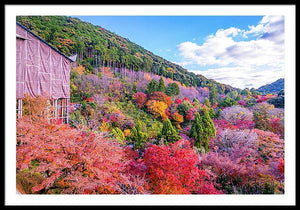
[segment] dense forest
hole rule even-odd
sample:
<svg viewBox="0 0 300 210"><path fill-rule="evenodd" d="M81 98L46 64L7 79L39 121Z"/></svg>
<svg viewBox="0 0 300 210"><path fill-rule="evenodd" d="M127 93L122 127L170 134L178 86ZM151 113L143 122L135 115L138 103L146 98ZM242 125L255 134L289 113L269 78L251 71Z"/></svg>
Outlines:
<svg viewBox="0 0 300 210"><path fill-rule="evenodd" d="M201 87L215 85L219 93L226 93L232 90L240 90L228 85L219 83L211 79L208 79L201 75L197 75L188 71L182 67L166 60L158 56L129 40L98 26L82 21L77 18L62 16L18 16L16 20L66 55L78 54L78 63L82 64L90 73L94 72L95 68L104 67L122 67L136 71L150 72L178 81L182 84L189 86Z"/></svg>
<svg viewBox="0 0 300 210"><path fill-rule="evenodd" d="M226 86L190 73L186 70L157 56L127 40L100 27L86 23L74 18L59 16L43 17L18 17L17 20L67 55L78 53L78 64L71 69L70 78L71 102L68 109L69 123L63 125L61 119L56 119L50 124L47 119L49 110L47 98L42 97L34 98L27 96L23 99L24 117L17 119L16 161L17 187L21 193L34 194L281 194L285 193L284 172L284 104L280 102L284 99L284 93L272 94L263 94L254 89L230 89Z"/></svg>

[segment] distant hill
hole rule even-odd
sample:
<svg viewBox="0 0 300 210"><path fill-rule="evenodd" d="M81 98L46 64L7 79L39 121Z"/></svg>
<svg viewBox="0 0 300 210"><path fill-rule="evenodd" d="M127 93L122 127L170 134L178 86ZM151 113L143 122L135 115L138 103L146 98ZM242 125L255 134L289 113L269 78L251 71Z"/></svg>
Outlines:
<svg viewBox="0 0 300 210"><path fill-rule="evenodd" d="M208 79L201 75L197 75L178 65L160 57L127 39L120 36L103 28L81 20L77 18L62 16L17 16L17 21L39 36L61 52L68 56L74 54L78 54L77 58L77 62L85 66L88 71L93 72L95 68L106 66L113 67L125 67L132 70L149 72L169 78L180 82L186 86L203 87L205 86L216 85L219 92L226 92L239 89L231 86L219 83L211 79Z"/></svg>
<svg viewBox="0 0 300 210"><path fill-rule="evenodd" d="M285 79L281 78L272 83L268 84L265 85L260 87L257 89L255 89L259 92L260 92L264 94L274 93L278 93L280 91L284 89L284 80Z"/></svg>

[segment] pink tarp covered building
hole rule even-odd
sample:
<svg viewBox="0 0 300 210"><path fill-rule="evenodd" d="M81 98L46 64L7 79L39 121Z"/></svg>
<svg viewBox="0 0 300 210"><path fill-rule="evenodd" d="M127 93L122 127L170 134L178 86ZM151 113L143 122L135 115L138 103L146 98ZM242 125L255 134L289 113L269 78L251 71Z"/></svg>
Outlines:
<svg viewBox="0 0 300 210"><path fill-rule="evenodd" d="M70 76L71 64L74 60L68 57L50 45L38 36L22 25L17 22L16 27L16 97L18 102L17 105L18 116L22 116L22 99L26 93L33 97L36 97L40 95L46 95L50 100L52 105L57 108L57 112L55 118L62 118L67 121L68 119L67 107L70 96Z"/></svg>

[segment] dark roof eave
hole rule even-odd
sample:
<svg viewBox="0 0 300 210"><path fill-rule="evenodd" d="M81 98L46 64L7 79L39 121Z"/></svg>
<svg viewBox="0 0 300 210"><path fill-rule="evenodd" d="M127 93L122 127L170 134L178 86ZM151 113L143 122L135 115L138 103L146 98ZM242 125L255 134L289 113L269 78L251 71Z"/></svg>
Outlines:
<svg viewBox="0 0 300 210"><path fill-rule="evenodd" d="M74 61L64 54L55 48L40 37L31 31L27 28L17 21L16 22L17 26L18 25L25 30L37 38L44 43L57 52L62 55L66 58L71 62L75 62Z"/></svg>

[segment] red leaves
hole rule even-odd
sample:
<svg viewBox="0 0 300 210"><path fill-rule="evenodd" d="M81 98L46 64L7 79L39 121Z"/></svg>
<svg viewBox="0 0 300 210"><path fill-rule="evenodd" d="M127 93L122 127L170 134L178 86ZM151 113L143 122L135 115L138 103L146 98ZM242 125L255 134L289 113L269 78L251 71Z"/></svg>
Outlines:
<svg viewBox="0 0 300 210"><path fill-rule="evenodd" d="M177 106L178 105L182 103L182 100L178 98L176 98L174 102Z"/></svg>
<svg viewBox="0 0 300 210"><path fill-rule="evenodd" d="M90 102L94 102L93 98L86 98L85 101Z"/></svg>
<svg viewBox="0 0 300 210"><path fill-rule="evenodd" d="M17 148L17 170L20 170L31 167L31 161L34 160L39 162L34 171L48 174L42 184L33 187L31 192L39 192L44 189L47 191L50 187L55 186L58 179L64 177L64 181L57 185L64 186L63 192L70 193L90 193L91 191L84 189L90 189L95 194L94 185L105 186L105 190L96 193L102 193L106 192L113 193L121 193L125 190L121 186L133 185L129 179L128 174L125 173L126 166L129 162L124 149L115 141L107 139L99 134L84 132L74 129L66 129L64 125L47 125L46 123L29 121L24 118L18 120L17 129L19 131L29 128L33 131L21 136L17 134L18 141L23 142ZM19 123L26 120L26 123Z"/></svg>
<svg viewBox="0 0 300 210"><path fill-rule="evenodd" d="M150 187L155 194L188 194L198 192L200 192L203 185L203 181L205 174L205 172L197 168L198 158L197 153L190 147L190 143L185 140L179 140L173 144L165 145L161 146L153 145L147 149L144 158L144 162L148 169L147 176L149 180ZM210 193L209 189L206 193Z"/></svg>
<svg viewBox="0 0 300 210"><path fill-rule="evenodd" d="M279 160L278 167L278 169L281 174L284 174L284 161L281 157Z"/></svg>
<svg viewBox="0 0 300 210"><path fill-rule="evenodd" d="M142 108L144 105L147 99L147 95L142 92L138 92L133 95L133 100L137 105L139 108Z"/></svg>
<svg viewBox="0 0 300 210"><path fill-rule="evenodd" d="M148 95L148 101L153 100L163 102L169 106L172 104L172 100L171 97L162 92L153 92L149 94Z"/></svg>
<svg viewBox="0 0 300 210"><path fill-rule="evenodd" d="M36 186L31 189L31 190L33 193L38 192L42 190L44 188L42 184L40 184Z"/></svg>
<svg viewBox="0 0 300 210"><path fill-rule="evenodd" d="M32 191L33 193L41 191L43 189L47 189L54 183L55 179L57 179L61 174L61 172L56 172L58 173L55 173L48 178L46 179L40 184L32 188Z"/></svg>

